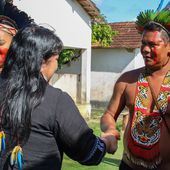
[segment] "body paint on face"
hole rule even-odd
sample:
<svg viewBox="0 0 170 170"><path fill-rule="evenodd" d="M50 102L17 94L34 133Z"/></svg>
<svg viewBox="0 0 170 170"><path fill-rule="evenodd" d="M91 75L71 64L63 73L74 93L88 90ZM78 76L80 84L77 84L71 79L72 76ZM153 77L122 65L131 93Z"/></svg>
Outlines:
<svg viewBox="0 0 170 170"><path fill-rule="evenodd" d="M154 65L158 63L158 57L156 48L155 48L152 50L153 56Z"/></svg>
<svg viewBox="0 0 170 170"><path fill-rule="evenodd" d="M154 65L158 63L158 57L156 48L154 47L152 50L153 55ZM156 37L158 33L156 32L155 31L153 40L155 41Z"/></svg>
<svg viewBox="0 0 170 170"><path fill-rule="evenodd" d="M8 51L8 48L0 48L0 65L3 65Z"/></svg>

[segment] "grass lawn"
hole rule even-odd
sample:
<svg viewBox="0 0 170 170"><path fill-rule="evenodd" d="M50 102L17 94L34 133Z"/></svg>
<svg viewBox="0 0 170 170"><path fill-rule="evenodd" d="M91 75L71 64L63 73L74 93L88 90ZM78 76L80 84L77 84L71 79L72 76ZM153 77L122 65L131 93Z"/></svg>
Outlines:
<svg viewBox="0 0 170 170"><path fill-rule="evenodd" d="M119 165L122 155L123 147L122 140L120 140L117 152L113 155L109 154L106 154L101 163L97 166L83 166L67 157L68 156L64 155L64 158L62 166L62 170L96 170L118 170ZM92 119L88 121L87 122L89 126L93 129L95 134L99 136L100 136L100 130L99 119L101 118L94 113L93 114ZM121 121L118 121L118 129L122 128L121 127Z"/></svg>

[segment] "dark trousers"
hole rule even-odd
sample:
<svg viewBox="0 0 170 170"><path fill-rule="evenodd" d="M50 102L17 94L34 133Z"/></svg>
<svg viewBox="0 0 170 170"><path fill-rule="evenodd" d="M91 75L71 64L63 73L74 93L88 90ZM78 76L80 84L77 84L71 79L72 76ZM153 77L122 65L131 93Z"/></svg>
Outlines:
<svg viewBox="0 0 170 170"><path fill-rule="evenodd" d="M134 170L130 167L122 160L119 167L119 170Z"/></svg>

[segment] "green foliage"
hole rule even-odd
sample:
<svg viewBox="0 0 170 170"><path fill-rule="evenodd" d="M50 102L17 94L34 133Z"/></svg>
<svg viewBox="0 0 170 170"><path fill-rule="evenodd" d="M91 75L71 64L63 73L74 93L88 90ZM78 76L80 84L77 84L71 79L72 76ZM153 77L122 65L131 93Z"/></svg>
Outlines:
<svg viewBox="0 0 170 170"><path fill-rule="evenodd" d="M81 54L81 50L79 49L63 49L60 54L58 62L59 64L59 69L62 68L63 65L68 64L72 61L76 61L80 56Z"/></svg>
<svg viewBox="0 0 170 170"><path fill-rule="evenodd" d="M95 18L95 21L93 21L92 26L92 44L97 44L97 45L106 47L111 45L113 36L118 34L117 33L117 32L112 30L111 26L106 23L106 21L105 17L101 15L101 16ZM81 50L79 49L65 49L60 53L59 62L59 69L61 69L63 65L71 63L71 61L75 61L79 58L81 54Z"/></svg>
<svg viewBox="0 0 170 170"><path fill-rule="evenodd" d="M114 35L117 35L117 32L112 30L111 26L106 23L100 23L96 22L92 24L92 44L95 44L106 47L111 45L112 41L113 41L112 39Z"/></svg>

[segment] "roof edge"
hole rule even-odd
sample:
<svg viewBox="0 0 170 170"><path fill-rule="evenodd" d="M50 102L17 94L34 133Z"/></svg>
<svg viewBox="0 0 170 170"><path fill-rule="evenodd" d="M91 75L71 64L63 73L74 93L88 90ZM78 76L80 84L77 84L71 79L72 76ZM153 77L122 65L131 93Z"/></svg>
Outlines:
<svg viewBox="0 0 170 170"><path fill-rule="evenodd" d="M77 1L89 15L92 19L93 18L101 16L100 11L95 4L96 3L94 3L90 0L77 0Z"/></svg>

